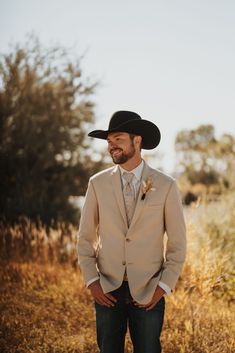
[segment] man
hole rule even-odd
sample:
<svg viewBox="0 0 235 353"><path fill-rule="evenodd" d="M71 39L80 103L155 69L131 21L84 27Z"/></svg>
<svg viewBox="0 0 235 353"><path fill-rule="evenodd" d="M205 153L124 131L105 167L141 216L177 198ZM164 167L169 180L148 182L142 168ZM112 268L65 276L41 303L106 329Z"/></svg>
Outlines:
<svg viewBox="0 0 235 353"><path fill-rule="evenodd" d="M78 252L80 265L86 284L95 300L96 314L97 338L99 348L101 353L123 353L126 333L128 326L135 353L161 353L160 337L164 314L164 293L170 294L175 286L185 260L186 246L185 224L182 209L181 199L174 179L157 170L150 168L141 157L141 149L153 149L160 143L160 132L157 126L150 121L142 119L138 114L128 111L117 111L111 118L108 130L94 130L88 136L108 140L108 150L116 166L103 171L95 175L90 179L82 212L78 240ZM163 238L165 232L168 240L165 250Z"/></svg>

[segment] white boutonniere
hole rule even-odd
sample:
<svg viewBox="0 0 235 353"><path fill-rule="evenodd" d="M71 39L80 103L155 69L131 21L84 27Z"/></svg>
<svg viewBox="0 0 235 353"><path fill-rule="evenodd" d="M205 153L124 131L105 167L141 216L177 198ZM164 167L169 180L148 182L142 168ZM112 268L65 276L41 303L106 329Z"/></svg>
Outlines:
<svg viewBox="0 0 235 353"><path fill-rule="evenodd" d="M156 189L151 186L153 186L153 182L149 177L147 180L142 182L143 185L142 190L142 195L141 200L144 200L146 196L147 192L151 191L155 191Z"/></svg>

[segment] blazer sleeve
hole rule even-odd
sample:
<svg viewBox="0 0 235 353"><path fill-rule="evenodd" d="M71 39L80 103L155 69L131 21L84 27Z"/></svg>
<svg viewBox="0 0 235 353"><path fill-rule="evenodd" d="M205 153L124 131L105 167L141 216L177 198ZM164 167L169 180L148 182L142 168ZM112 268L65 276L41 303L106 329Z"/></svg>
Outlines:
<svg viewBox="0 0 235 353"><path fill-rule="evenodd" d="M96 265L96 250L98 242L98 238L97 234L99 219L97 199L92 181L90 179L86 193L84 205L82 209L79 227L78 236L78 240L77 244L78 248L78 259L82 274L86 283L92 279L98 276L98 273Z"/></svg>
<svg viewBox="0 0 235 353"><path fill-rule="evenodd" d="M168 192L165 205L165 210L164 214L165 218L165 228L167 235L167 244L166 249L165 260L161 277L161 281L169 286L173 290L180 275L185 261L186 255L186 229L183 211L182 203L179 191L175 181L173 180Z"/></svg>

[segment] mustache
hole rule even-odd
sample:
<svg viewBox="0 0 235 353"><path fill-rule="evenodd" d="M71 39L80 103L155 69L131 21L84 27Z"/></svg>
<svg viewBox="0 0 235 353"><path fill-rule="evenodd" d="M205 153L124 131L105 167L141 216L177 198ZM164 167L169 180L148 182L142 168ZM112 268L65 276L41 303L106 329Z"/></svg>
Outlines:
<svg viewBox="0 0 235 353"><path fill-rule="evenodd" d="M124 151L120 148L113 148L110 150L110 154L111 154L116 151L121 151L122 152Z"/></svg>

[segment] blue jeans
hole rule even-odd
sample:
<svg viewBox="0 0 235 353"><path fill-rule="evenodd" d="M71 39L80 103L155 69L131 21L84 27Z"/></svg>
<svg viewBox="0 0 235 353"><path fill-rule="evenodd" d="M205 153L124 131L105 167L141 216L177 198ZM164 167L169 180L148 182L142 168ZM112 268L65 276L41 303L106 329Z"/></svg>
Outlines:
<svg viewBox="0 0 235 353"><path fill-rule="evenodd" d="M164 317L165 301L164 297L160 300L152 310L146 311L146 309L136 307L132 302L133 300L130 293L128 282L123 282L122 286L111 293L118 300L114 307L109 308L95 303L96 313L97 342L101 353L124 353L125 339L128 324L134 351L134 353L160 353L161 351L160 336Z"/></svg>

